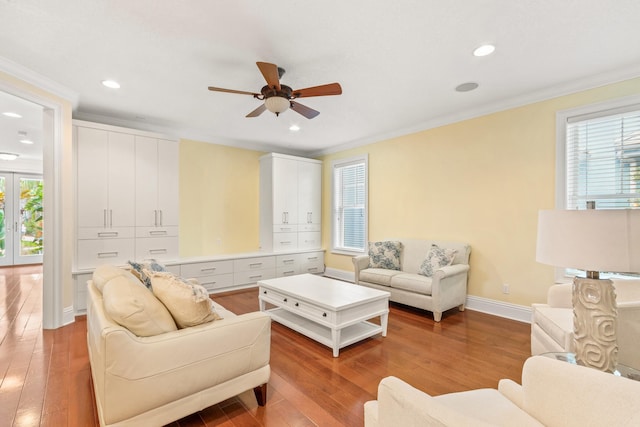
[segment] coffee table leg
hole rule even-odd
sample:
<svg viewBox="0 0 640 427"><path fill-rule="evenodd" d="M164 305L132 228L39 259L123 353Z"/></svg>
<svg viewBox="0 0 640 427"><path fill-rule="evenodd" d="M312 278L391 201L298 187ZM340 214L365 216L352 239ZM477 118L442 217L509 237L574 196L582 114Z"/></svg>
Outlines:
<svg viewBox="0 0 640 427"><path fill-rule="evenodd" d="M339 353L339 346L341 334L341 330L339 329L332 329L332 339L333 347L332 345L333 353L333 357L338 357Z"/></svg>
<svg viewBox="0 0 640 427"><path fill-rule="evenodd" d="M387 333L388 321L388 312L382 315L381 316L382 337L386 337Z"/></svg>
<svg viewBox="0 0 640 427"><path fill-rule="evenodd" d="M265 304L264 300L263 300L259 298L259 311L263 312L264 310L265 312Z"/></svg>

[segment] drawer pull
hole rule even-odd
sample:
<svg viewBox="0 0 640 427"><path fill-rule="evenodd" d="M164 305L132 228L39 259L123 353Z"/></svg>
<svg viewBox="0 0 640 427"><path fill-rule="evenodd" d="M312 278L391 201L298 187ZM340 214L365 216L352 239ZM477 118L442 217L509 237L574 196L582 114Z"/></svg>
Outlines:
<svg viewBox="0 0 640 427"><path fill-rule="evenodd" d="M215 271L218 268L214 267L209 267L207 268L201 268L200 271L203 272Z"/></svg>
<svg viewBox="0 0 640 427"><path fill-rule="evenodd" d="M150 231L149 235L150 234L152 236L162 235L166 235L167 233L167 231L165 230L160 230L156 231Z"/></svg>
<svg viewBox="0 0 640 427"><path fill-rule="evenodd" d="M283 301L286 302L289 300L286 298L284 298Z"/></svg>
<svg viewBox="0 0 640 427"><path fill-rule="evenodd" d="M218 282L214 281L209 281L211 282L204 282L200 284L202 285L214 285Z"/></svg>
<svg viewBox="0 0 640 427"><path fill-rule="evenodd" d="M316 271L319 269L316 267L311 267L313 268L309 268L306 270L310 272L314 271Z"/></svg>
<svg viewBox="0 0 640 427"><path fill-rule="evenodd" d="M116 237L118 236L118 232L99 232L98 235L98 237Z"/></svg>
<svg viewBox="0 0 640 427"><path fill-rule="evenodd" d="M264 292L263 290L263 294L267 294L267 293L266 289Z"/></svg>
<svg viewBox="0 0 640 427"><path fill-rule="evenodd" d="M151 254L165 254L167 253L167 249L163 249L165 248L161 249L150 249L149 252Z"/></svg>
<svg viewBox="0 0 640 427"><path fill-rule="evenodd" d="M306 259L311 260L316 260L318 259L317 255L316 257L309 257Z"/></svg>
<svg viewBox="0 0 640 427"><path fill-rule="evenodd" d="M118 256L118 252L116 251L114 252L101 252L97 254L99 258L117 257Z"/></svg>
<svg viewBox="0 0 640 427"><path fill-rule="evenodd" d="M293 242L289 241L281 241L280 244L290 244Z"/></svg>
<svg viewBox="0 0 640 427"><path fill-rule="evenodd" d="M262 266L262 262L258 263L254 263L250 264L249 265L250 268L257 267L258 267Z"/></svg>
<svg viewBox="0 0 640 427"><path fill-rule="evenodd" d="M248 278L253 279L258 279L262 277L262 275L254 275L256 276L251 276Z"/></svg>
<svg viewBox="0 0 640 427"><path fill-rule="evenodd" d="M286 263L290 263L294 262L294 259L285 259L281 262Z"/></svg>
<svg viewBox="0 0 640 427"><path fill-rule="evenodd" d="M327 317L327 313L325 311L322 316L325 317Z"/></svg>
<svg viewBox="0 0 640 427"><path fill-rule="evenodd" d="M299 303L297 301L295 304L295 307L299 307Z"/></svg>
<svg viewBox="0 0 640 427"><path fill-rule="evenodd" d="M294 271L285 271L284 270L283 275L293 275L294 273Z"/></svg>

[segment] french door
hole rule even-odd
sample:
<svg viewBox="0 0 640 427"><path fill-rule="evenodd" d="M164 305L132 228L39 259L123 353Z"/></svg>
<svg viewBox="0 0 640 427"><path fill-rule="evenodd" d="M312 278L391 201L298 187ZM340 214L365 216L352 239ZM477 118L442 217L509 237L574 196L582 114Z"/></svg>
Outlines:
<svg viewBox="0 0 640 427"><path fill-rule="evenodd" d="M43 183L42 176L38 175L0 172L0 266L42 263L43 245Z"/></svg>

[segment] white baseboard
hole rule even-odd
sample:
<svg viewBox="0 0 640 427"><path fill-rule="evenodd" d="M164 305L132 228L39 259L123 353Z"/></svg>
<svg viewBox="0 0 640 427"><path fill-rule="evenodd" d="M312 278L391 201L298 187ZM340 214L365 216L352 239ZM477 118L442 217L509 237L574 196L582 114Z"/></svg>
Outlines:
<svg viewBox="0 0 640 427"><path fill-rule="evenodd" d="M501 317L526 323L531 323L531 318L532 312L531 307L508 303L476 296L468 295L465 306L469 310L477 311ZM330 268L327 268L324 274L325 276L350 282L355 282L355 278L353 272Z"/></svg>
<svg viewBox="0 0 640 427"><path fill-rule="evenodd" d="M63 326L65 326L69 324L74 323L75 319L75 311L73 306L68 306L70 307L65 307L63 310Z"/></svg>

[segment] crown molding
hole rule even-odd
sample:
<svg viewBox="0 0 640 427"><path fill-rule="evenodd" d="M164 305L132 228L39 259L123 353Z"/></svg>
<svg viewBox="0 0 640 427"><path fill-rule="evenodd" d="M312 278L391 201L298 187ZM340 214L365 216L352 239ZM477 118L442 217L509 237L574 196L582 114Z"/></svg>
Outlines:
<svg viewBox="0 0 640 427"><path fill-rule="evenodd" d="M79 99L79 94L71 89L52 80L28 68L14 62L6 58L0 56L0 71L32 85L47 92L70 102L75 110Z"/></svg>

